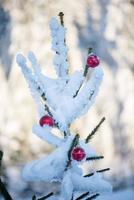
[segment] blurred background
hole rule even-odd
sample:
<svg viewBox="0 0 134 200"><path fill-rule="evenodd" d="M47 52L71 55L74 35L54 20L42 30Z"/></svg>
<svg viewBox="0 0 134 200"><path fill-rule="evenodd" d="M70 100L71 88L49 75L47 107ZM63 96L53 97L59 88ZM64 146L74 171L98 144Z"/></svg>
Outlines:
<svg viewBox="0 0 134 200"><path fill-rule="evenodd" d="M34 193L41 194L45 191L51 190L50 185L26 183L21 179L21 170L25 163L31 160L39 158L40 156L52 151L52 147L32 134L32 127L33 123L37 123L39 119L36 106L31 96L26 83L20 70L16 63L15 59L18 52L23 52L26 56L30 49L35 53L44 72L51 76L55 76L52 59L54 54L51 50L51 39L49 27L49 21L52 16L57 16L60 11L65 13L64 22L67 29L67 44L69 48L70 73L83 68L86 60L88 47L92 46L95 52L101 59L105 74L103 83L98 97L95 104L87 114L74 122L71 127L72 131L80 133L83 138L91 131L103 116L107 118L99 131L91 142L91 146L97 151L99 155L103 154L105 158L101 161L97 162L97 168L111 167L111 171L107 173L107 177L113 185L115 191L123 190L130 191L129 199L133 200L134 194L131 189L134 188L134 119L133 115L134 111L134 33L133 29L134 25L134 0L76 0L78 1L66 0L0 0L0 106L0 149L4 150L3 168L2 172L3 178L12 194L17 200L26 199Z"/></svg>

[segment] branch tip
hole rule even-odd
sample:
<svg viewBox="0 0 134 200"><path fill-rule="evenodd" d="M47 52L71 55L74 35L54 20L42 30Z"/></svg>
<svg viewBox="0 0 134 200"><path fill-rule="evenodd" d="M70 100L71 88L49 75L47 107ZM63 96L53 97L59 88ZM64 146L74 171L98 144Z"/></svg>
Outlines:
<svg viewBox="0 0 134 200"><path fill-rule="evenodd" d="M63 27L64 25L64 19L63 21L64 14L65 13L61 12L57 15L60 17L60 22Z"/></svg>

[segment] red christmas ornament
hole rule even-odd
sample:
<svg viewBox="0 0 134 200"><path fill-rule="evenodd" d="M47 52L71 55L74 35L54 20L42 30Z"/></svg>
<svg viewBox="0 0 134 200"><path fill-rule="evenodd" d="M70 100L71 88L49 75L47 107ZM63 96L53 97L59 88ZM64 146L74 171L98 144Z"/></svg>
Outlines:
<svg viewBox="0 0 134 200"><path fill-rule="evenodd" d="M54 121L52 117L48 115L46 115L42 117L39 122L40 126L46 125L51 126L55 125L54 124Z"/></svg>
<svg viewBox="0 0 134 200"><path fill-rule="evenodd" d="M83 148L79 147L75 147L72 151L72 156L73 160L81 161L82 160L85 158L86 154Z"/></svg>
<svg viewBox="0 0 134 200"><path fill-rule="evenodd" d="M93 68L97 67L99 65L100 61L98 57L99 56L97 56L93 54L91 55L87 58L87 66Z"/></svg>

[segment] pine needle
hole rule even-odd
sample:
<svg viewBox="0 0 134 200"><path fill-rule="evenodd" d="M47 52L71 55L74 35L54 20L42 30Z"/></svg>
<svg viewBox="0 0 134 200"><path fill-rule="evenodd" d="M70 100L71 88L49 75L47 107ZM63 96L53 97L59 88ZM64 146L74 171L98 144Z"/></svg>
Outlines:
<svg viewBox="0 0 134 200"><path fill-rule="evenodd" d="M87 161L92 160L96 160L103 159L105 157L103 156L92 156L94 157L90 157L86 158Z"/></svg>
<svg viewBox="0 0 134 200"><path fill-rule="evenodd" d="M48 198L53 195L53 192L52 192L47 195L38 199L39 200L44 200Z"/></svg>
<svg viewBox="0 0 134 200"><path fill-rule="evenodd" d="M92 140L92 138L97 131L101 125L105 120L105 118L104 116L98 124L87 137L85 141L87 144L91 138Z"/></svg>
<svg viewBox="0 0 134 200"><path fill-rule="evenodd" d="M109 171L110 169L111 168L106 168L104 169L95 171L98 173L102 173L106 171ZM85 177L89 177L94 175L94 173L91 173L84 176Z"/></svg>

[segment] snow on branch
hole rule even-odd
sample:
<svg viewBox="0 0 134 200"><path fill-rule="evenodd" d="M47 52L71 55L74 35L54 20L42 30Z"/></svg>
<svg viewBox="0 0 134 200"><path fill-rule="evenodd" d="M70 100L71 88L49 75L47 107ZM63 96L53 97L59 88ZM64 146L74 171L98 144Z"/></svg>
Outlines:
<svg viewBox="0 0 134 200"><path fill-rule="evenodd" d="M73 173L71 177L72 177L72 181L74 186L74 189L77 191L90 191L90 193L94 193L97 192L101 193L110 192L112 191L112 187L111 186L107 181L103 180L100 176L100 174L96 173L92 176L90 177L84 177L77 175L79 174ZM79 184L80 183L82 184Z"/></svg>
<svg viewBox="0 0 134 200"><path fill-rule="evenodd" d="M18 64L21 68L22 71L25 78L28 83L30 89L33 97L34 97L35 101L38 102L40 101L40 97L43 93L43 86L41 82L41 81L38 76L39 72L39 67L37 70L36 61L35 57L32 54L31 52L29 55L29 57L33 67L34 71L36 71L36 73L35 75L29 67L28 67L26 62L27 62L26 58L21 54L18 54L16 60Z"/></svg>
<svg viewBox="0 0 134 200"><path fill-rule="evenodd" d="M25 57L21 54L17 54L17 63L21 68L24 75L28 83L31 90L33 96L38 104L42 104L41 98L43 98L45 109L48 114L52 116L57 125L61 132L65 133L69 133L68 129L72 121L83 114L85 114L88 110L93 104L98 93L100 85L102 81L103 76L103 72L102 67L98 66L92 70L91 77L88 81L86 81L82 71L76 71L74 74L70 75L67 74L67 54L65 42L65 29L60 23L59 25L58 21L53 17L50 23L51 32L53 40L52 42L52 46L56 53L54 60L54 63L58 61L58 63L56 64L58 76L56 79L53 79L43 75L39 66L36 58L33 52L29 52L28 59L31 62L32 68L31 70L27 65L27 61ZM67 134L64 134L65 137Z"/></svg>
<svg viewBox="0 0 134 200"><path fill-rule="evenodd" d="M64 89L63 93L67 95L67 94L72 97L75 97L73 96L77 93L76 92L83 82L84 80L84 78L82 74L82 71L77 71L75 72L71 75L70 76L66 85Z"/></svg>
<svg viewBox="0 0 134 200"><path fill-rule="evenodd" d="M79 102L81 109L81 114L82 114L86 113L93 104L97 95L99 91L100 86L103 78L103 71L101 67L100 66L96 68L95 68L92 73L90 79L86 82L81 90L76 97L76 103Z"/></svg>
<svg viewBox="0 0 134 200"><path fill-rule="evenodd" d="M52 182L56 180L56 181L60 181L62 179L66 166L68 159L68 151L70 148L70 146L74 137L72 136L70 136L70 137L62 142L60 146L47 156L45 156L42 158L31 162L26 165L23 170L22 175L25 181L48 181Z"/></svg>
<svg viewBox="0 0 134 200"><path fill-rule="evenodd" d="M94 174L93 176L89 177L83 177L75 172L71 171L71 169L65 173L64 178L62 182L62 186L61 190L62 194L64 200L72 199L73 193L77 192L78 191L85 192L89 192L91 194L96 193L100 193L100 194L113 191L111 186L108 182L103 180L100 176L99 174Z"/></svg>
<svg viewBox="0 0 134 200"><path fill-rule="evenodd" d="M53 49L56 53L56 54L54 58L54 62L53 62L55 66L56 71L58 76L61 77L66 76L68 72L68 66L67 55L68 49L66 45L65 44L65 36L66 30L62 25L58 23L57 19L53 18L52 18L50 22L50 26L52 39L52 51Z"/></svg>
<svg viewBox="0 0 134 200"><path fill-rule="evenodd" d="M42 127L38 125L34 125L32 131L33 129L33 134L34 132L37 136L51 144L55 146L60 146L60 145L62 141L63 140L51 133L51 127L47 126Z"/></svg>

